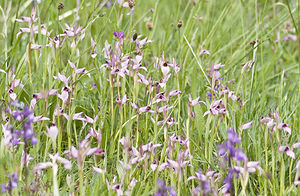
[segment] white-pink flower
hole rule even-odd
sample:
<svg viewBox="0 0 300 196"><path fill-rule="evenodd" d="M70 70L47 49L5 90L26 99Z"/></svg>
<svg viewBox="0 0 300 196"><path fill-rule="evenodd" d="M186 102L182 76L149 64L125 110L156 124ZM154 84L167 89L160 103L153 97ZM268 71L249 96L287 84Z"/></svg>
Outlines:
<svg viewBox="0 0 300 196"><path fill-rule="evenodd" d="M57 95L59 99L60 98L64 104L65 103L66 103L69 97L69 95L68 91L64 90L61 92L62 93Z"/></svg>
<svg viewBox="0 0 300 196"><path fill-rule="evenodd" d="M241 125L240 129L242 130L249 129L252 127L252 121L248 123L246 123Z"/></svg>
<svg viewBox="0 0 300 196"><path fill-rule="evenodd" d="M98 168L93 166L92 169L93 167L93 171L96 171L94 172L101 174L103 174L107 171L104 169Z"/></svg>
<svg viewBox="0 0 300 196"><path fill-rule="evenodd" d="M285 154L292 158L295 159L295 153L287 146L280 146L279 149L280 153L281 152L287 153Z"/></svg>
<svg viewBox="0 0 300 196"><path fill-rule="evenodd" d="M51 125L50 128L46 128L48 129L48 135L51 139L54 143L55 142L58 135L58 129L56 125Z"/></svg>

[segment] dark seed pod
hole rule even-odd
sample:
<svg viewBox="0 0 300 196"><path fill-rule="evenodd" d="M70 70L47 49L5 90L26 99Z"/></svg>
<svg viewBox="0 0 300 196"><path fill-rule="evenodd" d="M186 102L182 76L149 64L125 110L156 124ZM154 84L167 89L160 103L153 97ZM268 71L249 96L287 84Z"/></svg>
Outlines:
<svg viewBox="0 0 300 196"><path fill-rule="evenodd" d="M137 33L134 33L133 37L133 41L135 41L137 38Z"/></svg>
<svg viewBox="0 0 300 196"><path fill-rule="evenodd" d="M151 22L147 22L146 25L147 28L150 32L153 28L153 24Z"/></svg>
<svg viewBox="0 0 300 196"><path fill-rule="evenodd" d="M183 25L184 24L182 20L179 20L178 24L177 25L178 28L181 28Z"/></svg>
<svg viewBox="0 0 300 196"><path fill-rule="evenodd" d="M249 43L252 47L253 46L255 45L255 44L260 42L260 40L254 40Z"/></svg>
<svg viewBox="0 0 300 196"><path fill-rule="evenodd" d="M64 7L64 5L61 1L58 5L58 10L62 10Z"/></svg>
<svg viewBox="0 0 300 196"><path fill-rule="evenodd" d="M132 8L136 5L135 4L134 0L128 0L128 4L130 8Z"/></svg>

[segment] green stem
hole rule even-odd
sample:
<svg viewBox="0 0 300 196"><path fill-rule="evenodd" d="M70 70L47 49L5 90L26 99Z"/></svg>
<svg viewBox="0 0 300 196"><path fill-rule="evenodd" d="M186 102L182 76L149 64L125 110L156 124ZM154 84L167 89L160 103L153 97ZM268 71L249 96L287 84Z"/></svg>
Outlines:
<svg viewBox="0 0 300 196"><path fill-rule="evenodd" d="M79 176L80 190L80 195L83 196L85 195L84 181L83 166L82 166L80 167L79 168Z"/></svg>
<svg viewBox="0 0 300 196"><path fill-rule="evenodd" d="M136 132L136 147L138 148L139 134L139 114L138 112L137 116L136 120L137 118Z"/></svg>
<svg viewBox="0 0 300 196"><path fill-rule="evenodd" d="M268 130L265 130L265 171L268 172L268 146L267 148L268 142ZM266 181L265 179L264 184L265 195L267 195L268 190L267 187L267 179Z"/></svg>
<svg viewBox="0 0 300 196"><path fill-rule="evenodd" d="M111 135L113 135L114 131L114 107L113 92L113 79L111 75L110 76L110 96L111 100L110 98L111 108Z"/></svg>
<svg viewBox="0 0 300 196"><path fill-rule="evenodd" d="M181 195L181 177L182 179L181 175L181 171L179 171L178 179L179 177L178 181L177 194L180 195Z"/></svg>
<svg viewBox="0 0 300 196"><path fill-rule="evenodd" d="M53 168L53 195L55 196L59 196L59 191L57 179L57 167L56 163L54 163Z"/></svg>

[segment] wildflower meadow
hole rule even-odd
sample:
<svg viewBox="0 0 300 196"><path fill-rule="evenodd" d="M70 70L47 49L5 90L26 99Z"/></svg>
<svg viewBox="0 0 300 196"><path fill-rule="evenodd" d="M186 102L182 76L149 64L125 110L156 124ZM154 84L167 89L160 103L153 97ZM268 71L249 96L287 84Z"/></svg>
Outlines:
<svg viewBox="0 0 300 196"><path fill-rule="evenodd" d="M236 195L300 195L300 2L296 0L0 0L0 195L81 195L135 196Z"/></svg>

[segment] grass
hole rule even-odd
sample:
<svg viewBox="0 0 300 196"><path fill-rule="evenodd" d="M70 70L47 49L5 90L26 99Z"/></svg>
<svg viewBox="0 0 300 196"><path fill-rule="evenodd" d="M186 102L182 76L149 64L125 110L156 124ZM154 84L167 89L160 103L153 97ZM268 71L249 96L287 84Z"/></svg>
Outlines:
<svg viewBox="0 0 300 196"><path fill-rule="evenodd" d="M178 195L189 195L198 186L201 190L199 194L221 194L230 167L238 166L245 167L246 161L226 160L219 156L219 145L230 140L227 131L232 127L242 141L234 146L242 149L249 161L258 161L261 171L240 173L239 178L233 178L229 192L233 195L298 195L299 187L294 185L297 170L296 166L299 159L299 150L294 147L295 159L279 151L279 146L294 144L300 142L300 99L299 28L299 1L264 1L260 0L242 1L217 1L169 1L165 0L147 1L135 1L133 14L126 16L130 9L114 3L108 8L96 0L62 1L64 7L58 11L59 0L45 0L35 4L37 20L34 24L38 30L35 34L23 33L16 37L21 28L27 28L28 24L15 21L23 16L30 16L33 5L33 0L22 1L16 0L0 2L1 45L0 62L0 108L2 112L0 144L0 183L7 185L7 174L17 173L18 177L17 187L5 193L13 195L45 194L106 195L119 195L121 189L127 195L153 195L159 188L158 179L164 180L167 186L171 186ZM43 116L50 119L33 123L33 128L38 142L35 146L23 139L25 145L10 146L6 142L5 127L10 125L19 130L23 122L18 122L5 109L18 110L12 104L11 88L16 95L16 100L30 106L34 93L46 94L51 89L57 89L57 94L38 99L34 109L34 116ZM113 69L105 66L111 59L111 52L108 57L103 50L110 43L115 55L119 49L132 59L142 54L141 65L148 69L133 70L131 75L110 74ZM166 84L160 87L159 92L165 92L166 102L153 103L158 92L156 82L165 77L160 67L155 67L156 57L160 58L163 52L165 61L172 65L174 58L181 68L177 74L169 64L171 76ZM74 36L58 37L59 42L64 40L61 47L47 47L54 35L65 34L66 24L83 28L84 32ZM200 180L186 180L200 170L205 175L210 169L220 174L215 179L205 177L212 188L211 192L205 192ZM103 149L104 153L72 158L66 153L72 147L81 148L80 153L89 148ZM273 131L260 121L262 117L271 117L278 123L289 123L291 134L274 127ZM203 116L215 100L222 100L227 113ZM193 166L186 165L176 169L168 168L160 172L158 168L168 160L187 161ZM172 106L170 110L159 113L144 113L130 106L135 102L140 108L148 105L155 111L164 105ZM64 164L52 162L48 154L57 154L72 162L72 170L65 169ZM176 144L170 154L170 137L174 134L189 140L189 145ZM145 154L145 158L132 165L132 147ZM136 50L135 34L153 41ZM142 152L140 146L150 143L161 144L154 152ZM219 71L222 79L211 75L211 64L225 64ZM88 147L81 142L92 129L103 138L91 137ZM137 72L152 78L151 86L140 83ZM34 159L21 166L21 158L23 149ZM238 99L233 101L228 94L220 95L226 84ZM204 102L188 108L189 93L193 99L198 98ZM38 163L51 162L49 168L35 173ZM53 141L50 137L48 129L52 126L57 127L58 135ZM53 78L60 73L69 78L67 84ZM84 68L90 75L73 70L68 62L73 62L77 69ZM126 95L129 100L121 106L115 100ZM252 128L241 130L241 125L252 121ZM124 32L125 38L114 37L114 31ZM243 64L253 60L252 68L243 69ZM171 90L182 91L178 95L167 97ZM18 78L24 86L11 87ZM296 36L296 40L282 40L287 35ZM62 108L68 119L59 114L56 108ZM105 169L104 173L94 172L93 167ZM41 25L46 27L49 36L43 35ZM30 49L35 43L42 46L39 50ZM65 90L68 96L65 102L60 97ZM73 119L80 111L83 115L79 120ZM123 145L118 141L124 137L128 143ZM181 151L193 156L184 156L180 160ZM225 85L214 91L216 84ZM92 118L93 122L88 122L84 115ZM200 55L203 49L211 54ZM97 54L96 58L91 58L91 51ZM177 23L183 20L183 26L179 28ZM152 25L151 30L145 26L147 22ZM151 163L157 165L157 169L150 168ZM136 185L130 185L133 179L137 180ZM91 38L96 42L95 48L91 43ZM208 93L216 94L211 100ZM276 120L276 111L281 119ZM156 124L164 119L161 126ZM114 83L121 84L114 88ZM129 72L132 65L130 59ZM120 184L120 189L114 185Z"/></svg>

